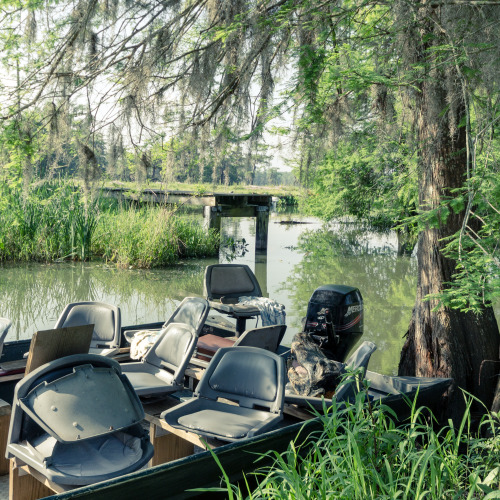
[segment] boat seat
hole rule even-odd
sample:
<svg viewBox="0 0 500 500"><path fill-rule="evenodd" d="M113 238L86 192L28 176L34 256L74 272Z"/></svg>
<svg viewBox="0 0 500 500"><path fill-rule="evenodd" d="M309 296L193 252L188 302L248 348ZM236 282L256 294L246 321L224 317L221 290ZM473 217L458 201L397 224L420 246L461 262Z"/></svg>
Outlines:
<svg viewBox="0 0 500 500"><path fill-rule="evenodd" d="M162 413L161 417L172 427L225 441L234 441L260 434L277 425L283 417L285 367L284 358L265 350L249 346L237 347L220 348L214 356L197 387L192 399ZM236 404L226 403L220 398L231 401Z"/></svg>
<svg viewBox="0 0 500 500"><path fill-rule="evenodd" d="M205 298L187 297L179 304L167 321L164 322L161 328L149 330L147 331L155 332L159 332L171 323L184 323L189 325L196 331L201 331L208 316L204 314L207 306ZM135 334L142 330L127 330L123 335L128 343L131 343Z"/></svg>
<svg viewBox="0 0 500 500"><path fill-rule="evenodd" d="M245 330L246 320L260 315L260 309L253 305L238 304L238 299L243 296L262 297L262 292L259 284L254 274L248 266L243 264L217 264L208 266L205 268L204 285L204 295L209 301L211 307L221 313L236 319L236 332L237 336L241 335Z"/></svg>
<svg viewBox="0 0 500 500"><path fill-rule="evenodd" d="M7 334L12 324L12 323L9 319L0 317L0 357L3 351L4 342Z"/></svg>
<svg viewBox="0 0 500 500"><path fill-rule="evenodd" d="M276 352L286 331L287 325L279 325L266 326L248 330L243 333L236 341L210 334L204 335L198 340L197 351L197 357L203 360L209 361L220 347L241 346L248 346L261 348L272 352Z"/></svg>
<svg viewBox="0 0 500 500"><path fill-rule="evenodd" d="M87 354L79 354L56 359L43 365L29 374L16 385L7 445L7 458L16 458L35 469L49 480L65 487L76 487L95 483L133 472L146 466L154 453L147 431L143 429L141 422L144 418L144 411L138 397L116 361L99 355Z"/></svg>
<svg viewBox="0 0 500 500"><path fill-rule="evenodd" d="M99 354L105 356L112 356L119 351L121 330L121 313L119 307L101 302L78 302L68 304L57 321L54 328L56 329L65 327L78 326L90 324L94 324L94 331L89 352L92 354Z"/></svg>
<svg viewBox="0 0 500 500"><path fill-rule="evenodd" d="M157 339L140 362L126 363L122 365L122 371L128 378L137 394L141 396L146 396L177 391L184 387L184 373L188 363L194 352L198 338L210 309L206 299L190 297L185 299L176 311L175 318L183 319L187 322L168 322L167 326L162 329Z"/></svg>
<svg viewBox="0 0 500 500"><path fill-rule="evenodd" d="M345 367L356 373L349 376L339 387L335 393L335 399L338 401L343 401L353 399L358 391L360 383L365 377L368 364L371 356L377 348L373 342L368 341L364 341L349 358L345 361Z"/></svg>
<svg viewBox="0 0 500 500"><path fill-rule="evenodd" d="M248 330L244 332L244 334L237 339L234 346L247 346L258 347L272 352L276 352L286 332L287 326L283 324L279 324L277 325L265 326Z"/></svg>

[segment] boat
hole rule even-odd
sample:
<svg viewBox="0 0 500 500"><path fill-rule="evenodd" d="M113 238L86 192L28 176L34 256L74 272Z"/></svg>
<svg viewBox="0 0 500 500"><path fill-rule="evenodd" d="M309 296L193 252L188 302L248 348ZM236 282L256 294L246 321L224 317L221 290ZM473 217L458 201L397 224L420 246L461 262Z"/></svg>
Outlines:
<svg viewBox="0 0 500 500"><path fill-rule="evenodd" d="M49 496L60 500L68 498L94 499L116 497L124 499L134 499L141 496L151 499L163 499L167 491L169 498L189 498L205 495L199 490L221 486L222 467L229 481L236 483L253 470L271 464L272 457L256 460L256 456L272 450L282 454L288 447L291 440L297 440L305 445L314 441L323 427L321 421L314 413L330 407L333 401L326 398L295 395L288 390L285 395L285 415L278 428L259 435L226 444L220 443L212 449L192 454L105 481ZM331 355L342 363L346 354L362 334L362 318L363 308L361 295L356 288L328 285L314 292L308 307L308 313L304 321L304 330L320 342ZM381 403L394 410L401 419L409 413L411 404L417 397L417 404L435 403L451 383L451 379L424 379L416 377L393 377L366 371L367 399L371 404ZM0 364L4 370L0 373L0 397L12 405L15 384L23 375L26 362L23 358L30 346L30 339L5 343ZM152 330L161 328L162 322L127 326L121 328L120 348L114 358L122 363L128 359L127 333L136 330ZM188 376L192 382L198 380L207 362L193 357ZM229 337L234 332L209 320L202 334L220 333L221 337ZM342 386L337 396L344 404L350 397L354 379ZM282 355L287 355L288 349L281 349ZM150 423L155 421L152 416Z"/></svg>

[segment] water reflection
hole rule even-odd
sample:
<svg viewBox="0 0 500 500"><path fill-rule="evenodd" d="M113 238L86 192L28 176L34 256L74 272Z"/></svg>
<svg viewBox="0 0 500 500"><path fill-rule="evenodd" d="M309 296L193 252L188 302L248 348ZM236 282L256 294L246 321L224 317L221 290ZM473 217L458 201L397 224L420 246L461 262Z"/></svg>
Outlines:
<svg viewBox="0 0 500 500"><path fill-rule="evenodd" d="M416 280L416 264L413 258L397 257L397 240L394 234L381 234L367 232L348 224L335 224L326 230L318 220L295 215L272 214L269 226L268 257L254 253L255 223L254 219L222 219L223 238L231 238L235 243L244 239L247 245L221 250L220 262L244 262L254 270L265 293L286 306L288 330L284 341L288 343L299 328L311 294L320 285L331 283L355 286L361 290L365 303L365 339L374 341L379 349L374 355L370 368L387 373L394 373L397 367L403 335L408 325L415 296ZM86 300L103 301L119 305L122 311L122 323L126 325L165 320L172 312L179 301L186 296L201 296L203 292L203 278L205 266L217 262L213 258L185 262L168 269L146 271L133 269L123 270L101 263L5 265L0 268L0 316L7 316L14 321L7 340L29 338L35 331L52 328L65 305L70 302Z"/></svg>

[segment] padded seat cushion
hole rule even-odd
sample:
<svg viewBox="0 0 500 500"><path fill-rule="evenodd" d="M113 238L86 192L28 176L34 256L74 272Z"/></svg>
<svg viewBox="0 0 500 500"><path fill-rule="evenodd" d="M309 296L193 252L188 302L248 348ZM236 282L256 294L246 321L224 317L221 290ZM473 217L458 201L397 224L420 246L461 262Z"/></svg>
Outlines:
<svg viewBox="0 0 500 500"><path fill-rule="evenodd" d="M165 393L169 391L164 388L172 388L172 390L176 390L177 386L172 384L173 376L167 372L162 373L162 378L160 378L151 373L143 372L127 372L124 368L123 372L127 377L136 391L139 395L144 390L162 389ZM170 376L170 380L164 380Z"/></svg>
<svg viewBox="0 0 500 500"><path fill-rule="evenodd" d="M82 477L105 476L124 470L136 463L142 458L143 452L140 439L123 432L118 432L104 436L68 444L60 443L54 438L46 434L37 439L31 446L40 455L48 458L47 462L48 468L68 476Z"/></svg>
<svg viewBox="0 0 500 500"><path fill-rule="evenodd" d="M266 419L275 415L239 407L234 407L235 413L230 412L227 408L222 411L210 409L203 410L183 416L178 419L178 423L195 432L198 431L203 434L207 433L219 436L223 439L226 438L238 439L243 438L247 435L249 431ZM256 415L260 415L265 418L256 418Z"/></svg>
<svg viewBox="0 0 500 500"><path fill-rule="evenodd" d="M196 357L206 361L210 361L213 356L218 349L222 347L229 347L234 345L235 341L230 339L225 338L215 335L211 334L207 334L199 338L197 345L197 353Z"/></svg>

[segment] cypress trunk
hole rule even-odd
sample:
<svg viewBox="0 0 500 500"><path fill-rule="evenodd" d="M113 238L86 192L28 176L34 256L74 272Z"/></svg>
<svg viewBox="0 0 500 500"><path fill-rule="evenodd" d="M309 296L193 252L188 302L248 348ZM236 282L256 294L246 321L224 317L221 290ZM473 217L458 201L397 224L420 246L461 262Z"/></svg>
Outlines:
<svg viewBox="0 0 500 500"><path fill-rule="evenodd" d="M495 388L495 364L485 360L497 361L499 357L499 331L492 308L485 308L481 315L463 312L438 305L437 300L424 300L428 294L438 294L451 280L457 262L444 256L442 250L445 244L442 239L455 234L462 226L464 213L451 213L438 218L436 224L430 225L420 232L417 251L418 265L417 297L399 364L399 374L432 377L453 377L454 383L444 400L442 417L447 417L459 422L464 408L464 399L459 388L464 389L479 398L489 408L492 402ZM459 78L455 66L443 64L437 48L446 42L438 21L442 13L423 8L418 40L417 55L425 69L416 98L416 123L418 131L420 171L419 186L419 203L421 212L438 209L444 197L451 195L450 189L463 187L466 178L467 167L466 144L466 128L455 125L462 123L465 112Z"/></svg>

